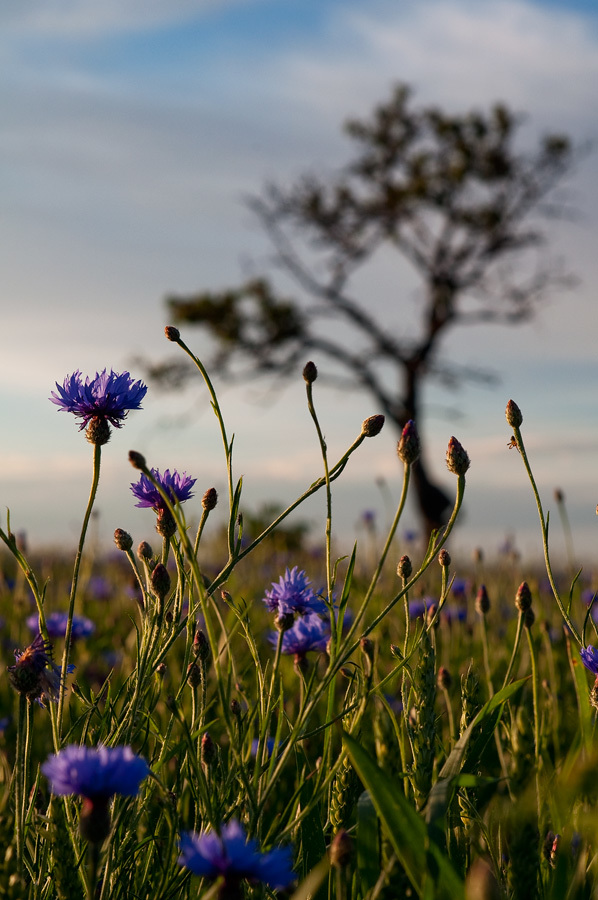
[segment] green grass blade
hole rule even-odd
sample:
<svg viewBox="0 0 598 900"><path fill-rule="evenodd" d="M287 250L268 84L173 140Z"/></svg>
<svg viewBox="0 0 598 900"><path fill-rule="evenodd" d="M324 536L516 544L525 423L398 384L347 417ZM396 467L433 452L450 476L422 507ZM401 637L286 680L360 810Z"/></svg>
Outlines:
<svg viewBox="0 0 598 900"><path fill-rule="evenodd" d="M378 819L373 801L368 791L364 791L357 800L357 833L356 838L357 848L357 862L362 890L364 894L374 888L380 873L380 840Z"/></svg>
<svg viewBox="0 0 598 900"><path fill-rule="evenodd" d="M359 744L349 734L343 733L343 744L362 782L369 792L377 813L399 860L419 897L431 896L429 882L433 881L435 885L433 896L438 899L464 900L464 885L446 856L430 837L426 824L402 794Z"/></svg>

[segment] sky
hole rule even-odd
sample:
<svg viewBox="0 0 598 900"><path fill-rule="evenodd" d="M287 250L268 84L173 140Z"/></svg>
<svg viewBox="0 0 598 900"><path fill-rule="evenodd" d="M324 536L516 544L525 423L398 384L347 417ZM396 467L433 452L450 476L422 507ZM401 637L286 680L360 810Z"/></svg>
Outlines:
<svg viewBox="0 0 598 900"><path fill-rule="evenodd" d="M349 159L351 148L341 128L348 117L364 118L400 81L412 85L416 102L460 112L502 101L527 115L521 130L522 147L548 131L566 131L584 151L557 195L575 214L546 224L550 253L578 277L574 291L550 294L535 320L520 328L454 331L443 346L447 358L491 368L501 379L493 389L472 383L453 393L439 387L426 387L422 429L432 472L450 492L455 488L443 459L453 433L472 457L462 520L452 544L465 557L479 546L490 558L510 538L526 559L541 554L537 513L521 461L508 445L504 405L511 396L524 412L524 438L545 505L551 512L551 542L556 555L565 547L553 495L555 488L563 490L578 556L591 562L598 552L598 408L594 285L598 280L598 155L592 147L598 127L598 11L594 2L434 0L407 2L332 0L25 0L0 6L0 180L0 303L2 334L0 361L0 523L27 534L31 547L72 546L78 535L91 481L91 450L73 419L47 401L54 384L76 369L91 375L105 367L133 372L139 357L161 360L173 353L164 336L166 294L233 286L267 266L270 248L243 200L271 181L287 185L303 173L333 174ZM127 460L129 448L143 452L151 466L182 470L197 478L196 517L202 491L215 485L225 500L226 475L217 425L200 378L177 397L149 389L142 411L133 413L104 450L95 529L107 548L116 526L129 530L136 541L153 539L153 513L135 507L128 486L136 477ZM255 382L233 387L215 381L229 433L235 433L234 473L244 478L244 503L250 511L267 502L289 503L321 473L321 463L300 373L286 386ZM401 470L396 458L396 434L388 428L364 444L334 488L334 527L340 553L365 536L360 520L365 509L375 511L380 537L400 492ZM340 457L376 406L366 395L321 390L315 399L332 458ZM407 317L414 299L409 279L382 266L366 285L381 312ZM311 524L315 538L324 533L324 499L318 496L297 516ZM200 332L187 328L182 336L200 356L209 348ZM418 527L410 509L401 529Z"/></svg>

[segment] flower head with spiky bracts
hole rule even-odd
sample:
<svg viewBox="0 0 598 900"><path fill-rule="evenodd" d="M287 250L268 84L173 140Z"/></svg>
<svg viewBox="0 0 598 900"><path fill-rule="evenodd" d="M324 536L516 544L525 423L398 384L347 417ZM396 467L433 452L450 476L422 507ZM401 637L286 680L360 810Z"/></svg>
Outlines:
<svg viewBox="0 0 598 900"><path fill-rule="evenodd" d="M285 654L292 654L303 659L307 653L312 651L323 652L326 648L330 635L330 623L314 613L309 613L304 616L296 619L292 627L284 631L282 639L281 652ZM270 638L271 644L277 644L279 639L278 634L271 634Z"/></svg>
<svg viewBox="0 0 598 900"><path fill-rule="evenodd" d="M598 649L595 649L593 646L589 645L586 647L581 649L580 652L581 661L586 668L595 675L598 676Z"/></svg>
<svg viewBox="0 0 598 900"><path fill-rule="evenodd" d="M158 482L174 504L184 502L193 496L192 489L196 481L185 474L181 475L175 470L166 469L162 475L158 468L151 468L150 472L154 478ZM131 491L138 501L135 505L140 508L151 508L158 512L167 508L164 499L158 490L146 475L142 474L138 482L131 484Z"/></svg>
<svg viewBox="0 0 598 900"><path fill-rule="evenodd" d="M52 792L59 795L69 795L76 794L91 800L109 798L116 794L127 796L137 796L140 784L149 774L149 768L145 758L135 755L130 746L109 747L101 745L93 748L76 745L69 745L47 759L41 768L42 772L50 781Z"/></svg>
<svg viewBox="0 0 598 900"><path fill-rule="evenodd" d="M44 639L41 634L37 634L32 643L24 651L14 650L16 661L13 666L8 667L9 678L13 687L30 701L36 701L40 706L44 707L47 701L57 702L62 668L52 660L52 644ZM69 665L67 670L69 674L74 670L75 666Z"/></svg>
<svg viewBox="0 0 598 900"><path fill-rule="evenodd" d="M68 618L68 614L63 612L54 612L47 617L46 621L46 625L49 637L54 639L65 636ZM72 621L71 640L88 637L95 632L95 625L89 618L82 616L74 615ZM26 622L31 631L35 632L39 632L39 619L36 613L27 618Z"/></svg>
<svg viewBox="0 0 598 900"><path fill-rule="evenodd" d="M266 592L263 600L269 611L281 616L292 613L302 616L314 612L320 614L327 614L327 607L323 600L316 595L311 587L309 579L304 571L295 566L290 571L288 567L277 583L272 583L271 589Z"/></svg>
<svg viewBox="0 0 598 900"><path fill-rule="evenodd" d="M110 435L109 423L116 428L120 428L129 411L139 409L148 388L139 380L134 382L129 372L117 373L105 369L91 378L84 378L79 370L66 377L62 386L56 383L58 393L52 392L49 399L63 411L71 412L81 420L80 430L87 429L88 439L93 443L106 443Z"/></svg>
<svg viewBox="0 0 598 900"><path fill-rule="evenodd" d="M274 889L285 889L295 878L292 868L292 852L290 847L280 847L265 853L260 852L256 841L247 839L244 829L238 821L232 820L220 828L220 834L210 829L201 835L191 832L181 833L179 864L189 869L195 874L211 880L221 877L225 880L220 896L239 896L239 884L244 878L254 883L263 883Z"/></svg>

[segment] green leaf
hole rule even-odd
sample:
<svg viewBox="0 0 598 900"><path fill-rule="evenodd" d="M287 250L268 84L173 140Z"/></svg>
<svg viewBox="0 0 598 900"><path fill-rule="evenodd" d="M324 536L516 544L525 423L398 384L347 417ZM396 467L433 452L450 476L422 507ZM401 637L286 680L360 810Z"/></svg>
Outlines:
<svg viewBox="0 0 598 900"><path fill-rule="evenodd" d="M343 744L362 782L369 792L374 806L396 854L419 897L433 896L438 900L445 898L452 900L464 900L464 884L453 868L448 858L431 838L425 823L404 796L376 764L369 755L350 735L343 733ZM435 884L435 891L430 894L429 881Z"/></svg>
<svg viewBox="0 0 598 900"><path fill-rule="evenodd" d="M445 816L451 800L456 781L465 760L465 755L474 730L479 729L480 731L467 758L472 768L476 766L486 744L491 738L500 718L504 704L529 680L525 678L507 685L499 691L482 707L458 741L441 769L438 779L431 789L426 806L426 820L428 824L435 823Z"/></svg>
<svg viewBox="0 0 598 900"><path fill-rule="evenodd" d="M310 809L300 823L302 873L305 877L323 861L327 859L326 846L322 825L318 801L313 792L314 779L306 780L302 786L300 794L300 809ZM314 893L309 895L315 897L325 897L326 893L318 887L313 889Z"/></svg>
<svg viewBox="0 0 598 900"><path fill-rule="evenodd" d="M380 874L380 841L378 817L371 797L368 791L364 791L358 799L356 816L357 822L356 842L357 846L357 862L362 889L362 893L366 893L374 887Z"/></svg>

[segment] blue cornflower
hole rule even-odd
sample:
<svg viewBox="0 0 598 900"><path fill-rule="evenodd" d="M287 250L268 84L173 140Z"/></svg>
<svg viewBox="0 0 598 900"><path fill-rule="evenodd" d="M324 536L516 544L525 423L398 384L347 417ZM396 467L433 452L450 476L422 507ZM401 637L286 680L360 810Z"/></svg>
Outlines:
<svg viewBox="0 0 598 900"><path fill-rule="evenodd" d="M9 678L13 687L30 701L35 701L44 708L46 700L57 702L62 669L52 660L52 644L44 639L41 634L37 634L32 643L24 651L14 650L16 661L13 666L8 667ZM70 664L67 669L68 675L74 670L74 665Z"/></svg>
<svg viewBox="0 0 598 900"><path fill-rule="evenodd" d="M589 645L588 646L580 650L580 654L583 665L593 673L598 676L598 649L595 649L593 646Z"/></svg>
<svg viewBox="0 0 598 900"><path fill-rule="evenodd" d="M50 638L57 638L65 636L68 617L68 614L63 612L54 612L47 617L46 622L48 634ZM72 625L71 639L85 638L91 635L95 630L95 624L88 618L83 616L73 615ZM26 622L31 631L35 632L39 632L39 620L37 614L33 614L27 618Z"/></svg>
<svg viewBox="0 0 598 900"><path fill-rule="evenodd" d="M324 601L315 594L310 585L310 581L305 572L296 566L291 570L287 567L284 575L280 577L279 583L272 583L272 588L266 592L263 600L270 612L274 612L279 616L284 616L290 613L295 613L302 616L311 612L321 614L327 614L328 610Z"/></svg>
<svg viewBox="0 0 598 900"><path fill-rule="evenodd" d="M84 380L79 370L66 377L62 386L56 383L58 394L53 392L49 399L63 410L74 414L81 419L80 431L94 419L102 420L120 428L129 410L138 410L148 388L140 381L133 381L129 372L117 373L105 369L93 378L88 377Z"/></svg>
<svg viewBox="0 0 598 900"><path fill-rule="evenodd" d="M49 757L41 767L42 773L51 781L51 789L54 794L65 795L78 794L92 801L108 799L115 794L134 797L138 794L141 781L146 778L150 771L146 760L142 757L135 755L129 746L108 747L101 745L95 748L70 744L56 754Z"/></svg>
<svg viewBox="0 0 598 900"><path fill-rule="evenodd" d="M321 618L316 613L309 613L304 616L296 619L292 627L283 632L281 652L287 654L294 654L299 660L303 659L308 652L313 651L324 652L330 637L330 622ZM279 639L278 634L271 634L270 639L271 643L276 645Z"/></svg>
<svg viewBox="0 0 598 900"><path fill-rule="evenodd" d="M162 476L157 468L151 468L151 474L169 496L173 504L184 502L193 496L192 488L196 480L189 477L184 472L181 476L175 469L172 473L167 468ZM158 490L146 475L142 474L138 482L131 484L132 493L137 499L136 507L153 509L157 512L163 511L167 509L165 502Z"/></svg>
<svg viewBox="0 0 598 900"><path fill-rule="evenodd" d="M212 880L222 876L224 880L222 895L229 897L242 879L266 884L275 889L285 889L295 878L292 868L292 852L290 847L280 847L266 853L260 853L256 840L248 840L241 824L235 820L231 820L228 824L221 826L219 835L210 829L202 835L191 832L181 833L179 864L189 869L195 874Z"/></svg>

